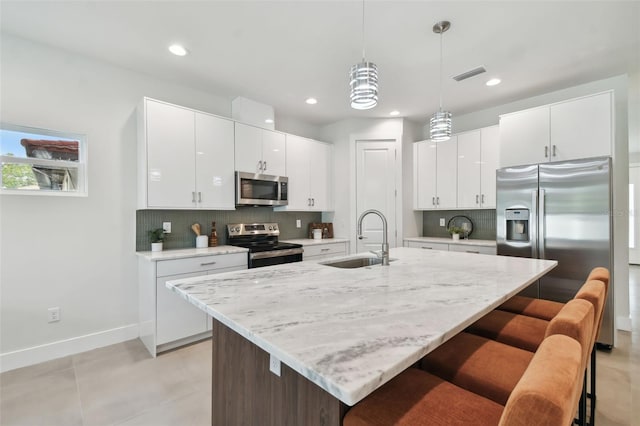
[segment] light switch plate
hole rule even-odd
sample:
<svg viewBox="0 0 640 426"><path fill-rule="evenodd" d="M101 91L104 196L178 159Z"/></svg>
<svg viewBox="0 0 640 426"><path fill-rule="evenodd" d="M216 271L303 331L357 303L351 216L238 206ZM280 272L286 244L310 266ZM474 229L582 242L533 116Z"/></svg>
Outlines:
<svg viewBox="0 0 640 426"><path fill-rule="evenodd" d="M441 227L444 227L445 225L445 218L440 218L439 223Z"/></svg>
<svg viewBox="0 0 640 426"><path fill-rule="evenodd" d="M301 220L297 219L296 222L296 228L301 228Z"/></svg>
<svg viewBox="0 0 640 426"><path fill-rule="evenodd" d="M270 354L270 371L276 375L279 376L281 375L281 364L280 360L276 357L274 355Z"/></svg>

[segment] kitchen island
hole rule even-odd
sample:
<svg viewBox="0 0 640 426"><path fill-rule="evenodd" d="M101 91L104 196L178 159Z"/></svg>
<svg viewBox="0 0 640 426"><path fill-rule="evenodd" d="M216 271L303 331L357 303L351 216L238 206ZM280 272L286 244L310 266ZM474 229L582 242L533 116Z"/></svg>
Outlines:
<svg viewBox="0 0 640 426"><path fill-rule="evenodd" d="M166 286L214 317L212 423L216 425L228 424L295 425L339 425L346 410L450 338L555 267L555 261L403 248L391 249L392 265L342 269L312 262L299 262L216 275L169 281Z"/></svg>

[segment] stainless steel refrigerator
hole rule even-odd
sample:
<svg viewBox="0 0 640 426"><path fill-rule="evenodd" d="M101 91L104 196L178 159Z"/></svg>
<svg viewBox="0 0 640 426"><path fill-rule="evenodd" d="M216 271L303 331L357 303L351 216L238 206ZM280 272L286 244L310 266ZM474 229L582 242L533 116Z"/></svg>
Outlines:
<svg viewBox="0 0 640 426"><path fill-rule="evenodd" d="M607 267L612 275L605 308L603 321L598 340L599 344L610 348L613 344L614 321L612 261L613 257L611 160L608 156L578 160L509 167L498 170L496 178L497 200L497 254L503 255L558 260L558 266L523 292L524 295L565 302L573 298L592 268L599 266Z"/></svg>

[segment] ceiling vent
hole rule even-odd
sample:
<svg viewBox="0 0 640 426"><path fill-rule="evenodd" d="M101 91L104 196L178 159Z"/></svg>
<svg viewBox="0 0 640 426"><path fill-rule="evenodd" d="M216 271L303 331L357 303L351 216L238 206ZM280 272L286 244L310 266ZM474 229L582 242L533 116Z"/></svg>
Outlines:
<svg viewBox="0 0 640 426"><path fill-rule="evenodd" d="M486 70L483 66L480 66L462 73L458 75L452 77L453 79L457 81L461 81L475 76L483 73L487 71Z"/></svg>

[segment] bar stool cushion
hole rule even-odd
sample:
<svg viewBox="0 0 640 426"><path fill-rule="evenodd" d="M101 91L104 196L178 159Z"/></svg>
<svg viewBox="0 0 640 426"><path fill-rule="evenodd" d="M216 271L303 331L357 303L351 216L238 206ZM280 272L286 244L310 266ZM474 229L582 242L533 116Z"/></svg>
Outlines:
<svg viewBox="0 0 640 426"><path fill-rule="evenodd" d="M564 304L562 303L543 299L539 299L521 296L515 296L496 308L500 310L528 316L549 321L558 313Z"/></svg>
<svg viewBox="0 0 640 426"><path fill-rule="evenodd" d="M383 426L396 425L400 426L455 425L497 425L503 412L502 406L490 400L465 390L426 372L414 368L410 368L375 391L348 411L343 421L343 426Z"/></svg>
<svg viewBox="0 0 640 426"><path fill-rule="evenodd" d="M582 299L573 299L567 303L554 319L550 321L545 334L545 338L556 334L568 336L580 343L582 352L581 365L582 371L585 371L591 350L593 337L594 321L594 307L589 301ZM600 281L592 281L592 283L598 283L602 285Z"/></svg>
<svg viewBox="0 0 640 426"><path fill-rule="evenodd" d="M534 354L530 352L473 334L462 332L455 336L422 359L420 366L423 370L427 371L460 387L485 397L502 405L506 404L509 396L529 365Z"/></svg>
<svg viewBox="0 0 640 426"><path fill-rule="evenodd" d="M525 373L514 389L508 400L499 423L500 426L523 425L556 425L560 426L573 424L574 415L582 387L581 350L580 344L575 340L563 335L551 335L541 344Z"/></svg>
<svg viewBox="0 0 640 426"><path fill-rule="evenodd" d="M576 295L574 299L582 299L592 304L594 309L594 328L592 329L593 337L589 346L593 346L599 333L602 324L604 307L606 302L606 294L607 290L606 286L602 281L596 280L590 280L583 285Z"/></svg>
<svg viewBox="0 0 640 426"><path fill-rule="evenodd" d="M549 321L499 310L494 310L489 313L468 327L465 331L490 339L526 350L534 353L544 338Z"/></svg>

